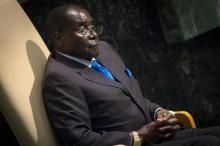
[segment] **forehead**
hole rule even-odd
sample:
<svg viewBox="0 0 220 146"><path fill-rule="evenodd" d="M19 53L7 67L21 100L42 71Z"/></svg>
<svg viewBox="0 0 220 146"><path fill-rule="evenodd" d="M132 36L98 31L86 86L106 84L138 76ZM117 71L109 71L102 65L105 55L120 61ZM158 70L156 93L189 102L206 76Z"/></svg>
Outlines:
<svg viewBox="0 0 220 146"><path fill-rule="evenodd" d="M67 16L68 14L69 18L75 22L82 23L91 23L92 21L92 19L89 13L85 11L81 10L77 10L79 11L71 9L67 11Z"/></svg>

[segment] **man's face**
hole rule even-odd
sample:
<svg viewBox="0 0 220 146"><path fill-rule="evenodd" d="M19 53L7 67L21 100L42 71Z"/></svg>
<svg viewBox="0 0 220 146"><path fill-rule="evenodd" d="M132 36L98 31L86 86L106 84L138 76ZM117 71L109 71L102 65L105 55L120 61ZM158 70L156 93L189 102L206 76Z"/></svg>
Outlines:
<svg viewBox="0 0 220 146"><path fill-rule="evenodd" d="M71 20L70 19L71 23L69 28L63 32L61 32L61 36L62 46L61 44L62 49L66 54L81 58L90 60L93 57L97 57L99 53L98 46L98 38L97 33L93 30L92 19L90 15L87 12L83 11L73 11L69 10L68 12L67 10L67 15Z"/></svg>

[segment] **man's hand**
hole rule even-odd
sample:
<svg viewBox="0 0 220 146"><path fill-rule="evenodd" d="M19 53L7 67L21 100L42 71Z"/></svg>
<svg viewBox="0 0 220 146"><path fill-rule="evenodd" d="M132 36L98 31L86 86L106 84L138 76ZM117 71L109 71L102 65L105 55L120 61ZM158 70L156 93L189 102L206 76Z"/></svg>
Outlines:
<svg viewBox="0 0 220 146"><path fill-rule="evenodd" d="M179 128L178 126L174 126L172 125L177 125L178 121L177 119L173 118L171 114L165 117L161 118L160 118L144 126L140 129L137 132L140 137L141 137L143 145L144 144L148 144L153 142L157 143L167 139L168 138L170 138L176 130L180 129Z"/></svg>
<svg viewBox="0 0 220 146"><path fill-rule="evenodd" d="M174 113L171 113L171 112L167 110L162 108L163 109L161 109L156 113L155 120L161 119L164 118L170 117L169 121L177 121L175 125L174 123L173 126L175 126L179 128L180 128L179 122Z"/></svg>
<svg viewBox="0 0 220 146"><path fill-rule="evenodd" d="M170 115L172 115L168 110L164 109L160 109L156 114L155 116L155 120L160 119L166 117ZM172 116L175 117L175 115Z"/></svg>
<svg viewBox="0 0 220 146"><path fill-rule="evenodd" d="M177 120L178 122L178 120L175 115L176 114L174 114L169 111L165 109L161 109L156 113L155 118L155 120L165 118L169 116L170 116L171 119L169 120L174 119L172 120ZM175 126L179 126L177 122L177 125L172 125Z"/></svg>

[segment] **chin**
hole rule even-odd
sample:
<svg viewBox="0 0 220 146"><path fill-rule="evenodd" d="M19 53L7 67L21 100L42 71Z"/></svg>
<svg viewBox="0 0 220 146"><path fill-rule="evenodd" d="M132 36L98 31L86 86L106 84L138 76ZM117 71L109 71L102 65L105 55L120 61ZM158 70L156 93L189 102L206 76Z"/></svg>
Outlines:
<svg viewBox="0 0 220 146"><path fill-rule="evenodd" d="M99 51L95 52L93 52L91 56L95 58L99 55Z"/></svg>
<svg viewBox="0 0 220 146"><path fill-rule="evenodd" d="M98 47L96 47L88 49L90 50L89 53L90 55L89 56L93 57L97 57L99 55L99 51Z"/></svg>

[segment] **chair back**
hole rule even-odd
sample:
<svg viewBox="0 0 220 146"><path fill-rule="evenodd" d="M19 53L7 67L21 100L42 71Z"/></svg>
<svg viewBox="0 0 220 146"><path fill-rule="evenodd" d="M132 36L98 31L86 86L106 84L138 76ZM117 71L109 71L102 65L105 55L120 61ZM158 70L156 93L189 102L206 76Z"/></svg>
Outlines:
<svg viewBox="0 0 220 146"><path fill-rule="evenodd" d="M43 74L44 68L49 52L46 46L35 28L19 4L16 0L0 0L0 109L4 115L19 143L23 146L58 146L58 143L51 127L43 104L41 92L41 79Z"/></svg>

